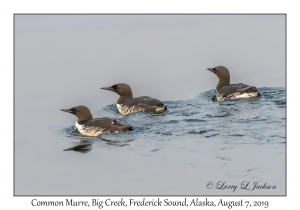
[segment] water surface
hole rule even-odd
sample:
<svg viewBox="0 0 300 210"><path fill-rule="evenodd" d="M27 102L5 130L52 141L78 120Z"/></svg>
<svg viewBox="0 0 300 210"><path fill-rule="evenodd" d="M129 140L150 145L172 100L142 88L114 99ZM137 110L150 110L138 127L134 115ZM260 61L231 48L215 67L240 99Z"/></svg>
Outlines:
<svg viewBox="0 0 300 210"><path fill-rule="evenodd" d="M168 108L166 112L162 114L136 113L124 116L118 114L115 104L107 105L91 110L94 117L108 116L115 119L122 123L133 125L134 131L118 134L105 134L98 137L83 137L74 128L75 116L59 111L56 102L39 98L31 98L27 105L25 100L21 105L16 104L15 149L15 195L22 195L281 195L285 194L286 109L285 88L275 88L265 87L259 89L262 97L251 99L243 99L212 102L213 90L203 92L193 99L174 101L164 101ZM244 181L249 182L249 189L255 181L261 185L276 186L276 189L257 189L253 190L237 189L233 192L228 189L216 189L217 186L237 185L238 189ZM207 182L214 182L214 189L207 189ZM40 107L42 100L45 108ZM33 105L33 99L39 106Z"/></svg>

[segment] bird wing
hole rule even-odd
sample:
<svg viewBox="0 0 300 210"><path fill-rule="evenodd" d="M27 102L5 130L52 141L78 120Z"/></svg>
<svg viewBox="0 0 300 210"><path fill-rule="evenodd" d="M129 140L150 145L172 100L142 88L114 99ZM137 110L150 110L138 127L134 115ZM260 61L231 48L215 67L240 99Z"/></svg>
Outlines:
<svg viewBox="0 0 300 210"><path fill-rule="evenodd" d="M91 120L86 123L85 122L85 126L91 126L105 128L109 127L110 125L116 122L116 121L110 118L104 117L102 118L95 118Z"/></svg>
<svg viewBox="0 0 300 210"><path fill-rule="evenodd" d="M101 127L103 130L104 128L103 132L113 132L123 130L130 130L133 128L129 125L124 125L120 123L113 119L105 117L101 118L96 118L85 124L87 126Z"/></svg>
<svg viewBox="0 0 300 210"><path fill-rule="evenodd" d="M223 87L219 90L218 89L217 94L222 95L224 97L228 97L232 95L241 94L247 92L253 92L257 91L256 87L254 86L250 86L246 84L240 83L236 84L233 84L227 85Z"/></svg>
<svg viewBox="0 0 300 210"><path fill-rule="evenodd" d="M143 96L139 97L133 98L124 102L123 105L126 106L130 107L131 106L157 106L162 105L164 104L160 101L156 99L152 98L148 96Z"/></svg>
<svg viewBox="0 0 300 210"><path fill-rule="evenodd" d="M143 97L145 97L143 101L142 100L141 105L154 106L162 106L164 105L163 102L160 101L160 100L149 97L147 99L144 95Z"/></svg>

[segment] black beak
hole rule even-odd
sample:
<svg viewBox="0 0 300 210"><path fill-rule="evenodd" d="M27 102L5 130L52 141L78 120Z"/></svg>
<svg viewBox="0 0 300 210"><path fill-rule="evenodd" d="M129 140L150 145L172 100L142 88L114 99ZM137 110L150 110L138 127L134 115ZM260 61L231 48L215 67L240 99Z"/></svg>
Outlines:
<svg viewBox="0 0 300 210"><path fill-rule="evenodd" d="M73 114L75 114L73 110L69 109L61 109L61 111L67 112Z"/></svg>
<svg viewBox="0 0 300 210"><path fill-rule="evenodd" d="M111 87L107 86L108 87L102 87L99 89L109 90L115 92L115 89Z"/></svg>
<svg viewBox="0 0 300 210"><path fill-rule="evenodd" d="M215 73L215 72L214 68L208 68L206 69L212 72Z"/></svg>

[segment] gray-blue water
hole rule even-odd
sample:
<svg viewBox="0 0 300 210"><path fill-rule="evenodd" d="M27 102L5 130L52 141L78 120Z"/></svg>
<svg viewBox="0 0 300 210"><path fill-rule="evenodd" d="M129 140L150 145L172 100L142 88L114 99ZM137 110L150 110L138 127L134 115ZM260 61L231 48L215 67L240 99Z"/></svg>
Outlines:
<svg viewBox="0 0 300 210"><path fill-rule="evenodd" d="M285 88L275 88L265 87L260 89L261 97L250 99L242 99L219 102L212 102L213 90L201 93L195 98L189 100L171 101L164 101L168 108L166 112L162 114L138 113L122 116L117 113L115 104L101 106L91 111L94 117L111 117L122 123L132 125L135 130L120 134L107 134L97 137L83 137L74 128L76 117L68 113L60 112L58 107L54 106L55 102L36 96L29 100L17 98L16 108L15 135L15 195L22 195L281 195L285 195L286 155L286 95ZM35 103L42 105L37 110ZM234 185L238 187L233 190Z"/></svg>

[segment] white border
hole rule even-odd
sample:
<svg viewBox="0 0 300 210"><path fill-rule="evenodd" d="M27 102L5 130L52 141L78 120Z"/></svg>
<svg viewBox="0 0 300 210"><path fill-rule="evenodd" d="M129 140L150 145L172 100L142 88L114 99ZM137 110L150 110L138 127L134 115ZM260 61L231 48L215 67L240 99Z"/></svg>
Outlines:
<svg viewBox="0 0 300 210"><path fill-rule="evenodd" d="M299 12L296 1L260 1L256 0L248 1L234 1L212 0L208 1L186 0L174 0L164 1L160 0L144 1L136 0L84 1L64 1L60 0L44 1L39 1L35 0L25 1L18 0L10 1L6 0L1 2L0 6L1 10L1 37L0 41L1 51L1 69L0 73L1 83L1 111L5 110L4 114L4 118L0 121L2 130L1 141L2 139L2 149L0 163L2 167L1 172L0 186L1 200L0 205L2 209L30 208L32 197L14 197L13 194L13 14L16 13L287 13L287 35L288 39L287 54L288 55L287 66L289 70L287 75L288 105L287 117L288 121L288 131L287 135L288 139L288 176L287 197L245 197L248 201L261 200L267 200L271 203L268 209L282 208L290 205L296 207L298 198L297 193L299 184L298 180L298 176L297 145L300 140L295 134L296 124L296 118L299 114L297 103L298 97L298 87L299 83L296 79L300 71L298 67L299 63ZM61 200L66 198L60 197L41 197L38 199L49 200ZM224 200L238 200L243 197L225 197ZM209 197L210 200L218 201L219 197ZM82 200L91 200L87 197L83 197ZM173 199L180 199L180 197L170 197ZM54 207L43 207L51 210ZM80 200L80 197L76 197L75 200ZM119 197L113 197L117 200Z"/></svg>

